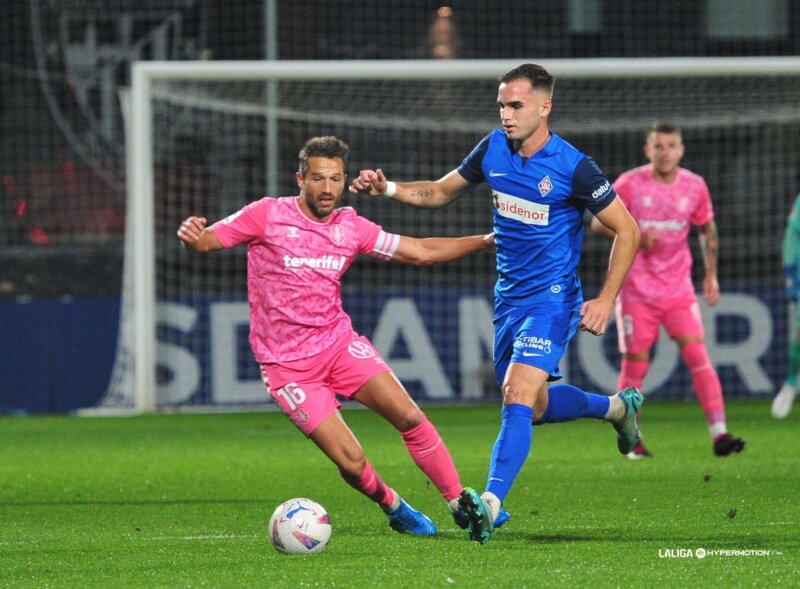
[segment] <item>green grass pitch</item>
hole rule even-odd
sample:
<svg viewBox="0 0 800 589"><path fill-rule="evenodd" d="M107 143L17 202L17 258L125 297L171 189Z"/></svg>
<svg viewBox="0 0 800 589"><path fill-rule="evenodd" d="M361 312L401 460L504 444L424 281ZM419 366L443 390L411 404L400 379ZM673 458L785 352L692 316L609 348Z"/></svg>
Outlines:
<svg viewBox="0 0 800 589"><path fill-rule="evenodd" d="M344 483L328 460L279 413L172 415L94 419L63 417L0 418L0 587L354 587L421 588L658 587L797 587L800 557L800 414L781 422L770 418L768 401L729 402L727 419L733 432L748 439L744 453L724 459L713 457L702 415L696 404L653 401L645 407L643 429L656 458L632 463L617 454L612 426L590 420L534 428L534 448L506 503L513 519L484 546L476 545L454 525L440 496L413 464L400 439L389 425L367 411L345 411L345 416L376 468L411 504L429 514L441 531L436 538L417 538L392 532L383 513ZM499 408L482 407L426 408L450 448L465 484L482 489L490 451L499 425ZM334 532L327 552L306 557L280 555L269 543L265 526L275 506L292 496L307 496L323 504L331 515ZM697 558L698 548L707 550L706 558Z"/></svg>

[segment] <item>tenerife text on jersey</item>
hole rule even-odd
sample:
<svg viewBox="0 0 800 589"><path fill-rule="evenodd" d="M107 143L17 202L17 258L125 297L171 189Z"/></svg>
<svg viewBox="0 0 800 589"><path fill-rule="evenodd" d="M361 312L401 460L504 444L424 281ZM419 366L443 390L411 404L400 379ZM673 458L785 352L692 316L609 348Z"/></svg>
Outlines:
<svg viewBox="0 0 800 589"><path fill-rule="evenodd" d="M313 258L303 257L292 257L284 254L283 259L285 268L296 268L307 267L316 269L333 270L339 270L344 268L347 259L343 256L336 257L332 255L325 255Z"/></svg>

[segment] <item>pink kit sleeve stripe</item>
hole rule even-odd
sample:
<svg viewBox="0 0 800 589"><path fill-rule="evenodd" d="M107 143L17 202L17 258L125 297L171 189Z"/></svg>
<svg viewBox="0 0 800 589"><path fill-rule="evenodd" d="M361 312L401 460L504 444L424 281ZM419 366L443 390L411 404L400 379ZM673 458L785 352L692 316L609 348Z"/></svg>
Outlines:
<svg viewBox="0 0 800 589"><path fill-rule="evenodd" d="M388 233L382 230L381 230L371 253L376 258L387 260L392 258L399 244L400 235Z"/></svg>

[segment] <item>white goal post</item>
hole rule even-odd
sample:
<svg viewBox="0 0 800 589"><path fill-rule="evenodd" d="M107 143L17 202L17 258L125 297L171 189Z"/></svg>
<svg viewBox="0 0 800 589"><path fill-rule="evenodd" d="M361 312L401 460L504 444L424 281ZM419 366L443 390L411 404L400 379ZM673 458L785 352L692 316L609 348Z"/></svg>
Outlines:
<svg viewBox="0 0 800 589"><path fill-rule="evenodd" d="M121 319L121 324L128 322L129 329L120 329L120 350L126 346L124 366L115 368L118 390L106 398L116 397L116 405L131 402L135 412L154 411L161 406L156 395L157 338L156 333L155 200L154 127L153 102L158 83L186 83L199 84L251 81L262 83L296 81L330 81L359 83L363 81L427 81L456 83L469 80L494 81L503 73L525 62L541 63L557 78L556 103L560 98L559 87L566 80L597 80L616 81L655 78L679 80L733 78L756 77L775 80L785 77L800 79L800 61L795 57L766 57L760 58L567 59L560 60L510 59L503 60L333 61L235 62L194 61L162 62L138 62L132 65L131 103L127 125L127 219L126 264L125 273L129 278L123 297L129 297L129 317ZM493 112L494 95L478 96L490 118ZM443 174L460 162L454 159L440 169ZM770 92L770 88L762 87L754 90L762 95ZM657 119L661 113L653 112L647 115ZM268 112L270 108L279 109L279 105L265 105ZM603 100L614 100L613 94L604 96ZM638 163L629 159L629 168ZM773 116L766 112L765 121ZM560 132L556 122L553 129Z"/></svg>

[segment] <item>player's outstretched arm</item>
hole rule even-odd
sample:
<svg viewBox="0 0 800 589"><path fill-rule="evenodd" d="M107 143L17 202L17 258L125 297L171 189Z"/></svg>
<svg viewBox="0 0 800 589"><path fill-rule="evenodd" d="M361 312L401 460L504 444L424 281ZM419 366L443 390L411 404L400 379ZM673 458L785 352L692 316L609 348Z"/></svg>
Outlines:
<svg viewBox="0 0 800 589"><path fill-rule="evenodd" d="M456 199L465 188L469 186L469 182L460 175L456 169L436 181L398 182L388 181L381 169L375 170L362 170L349 187L350 192L386 197L408 205L429 208L438 208L446 205Z"/></svg>
<svg viewBox="0 0 800 589"><path fill-rule="evenodd" d="M484 235L477 235L453 238L442 238L438 237L426 238L416 238L405 236L400 236L399 244L392 259L398 262L420 266L425 266L452 260L462 257L474 252L494 249L494 233Z"/></svg>
<svg viewBox="0 0 800 589"><path fill-rule="evenodd" d="M201 253L223 249L223 247L212 228L206 227L207 223L207 219L203 217L190 216L183 221L177 232L178 237L186 249L197 253Z"/></svg>
<svg viewBox="0 0 800 589"><path fill-rule="evenodd" d="M614 239L611 250L608 271L602 287L597 297L584 303L581 310L581 329L588 331L596 335L601 335L605 332L613 307L614 301L631 266L640 244L640 232L638 226L619 197L615 197L611 204L596 215L600 222L614 234Z"/></svg>

